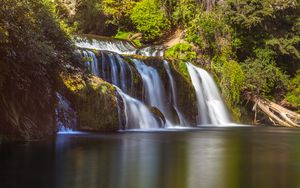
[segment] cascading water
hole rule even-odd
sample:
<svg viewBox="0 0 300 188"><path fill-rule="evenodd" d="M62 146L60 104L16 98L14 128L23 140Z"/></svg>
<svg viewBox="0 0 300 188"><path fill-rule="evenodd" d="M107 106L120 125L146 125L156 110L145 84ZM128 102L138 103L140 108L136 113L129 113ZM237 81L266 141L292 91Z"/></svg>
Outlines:
<svg viewBox="0 0 300 188"><path fill-rule="evenodd" d="M200 124L226 125L231 123L230 117L227 111L227 109L220 95L217 87L213 79L209 73L203 69L195 66L190 63L186 63L193 84L196 91L197 96L198 108L198 115L199 113L198 122Z"/></svg>
<svg viewBox="0 0 300 188"><path fill-rule="evenodd" d="M154 115L144 103L130 96L127 92L131 90L132 84L132 74L131 69L128 63L118 54L110 52L100 52L101 57L101 61L90 57L94 57L94 52L87 50L83 50L83 56L89 60L87 61L96 61L94 62L88 62L87 64L92 73L99 72L101 77L105 80L111 83L116 86L119 95L122 98L125 110L126 122L125 129L132 129L141 128L145 129L152 128L157 128L162 127L162 123L160 119L154 116ZM101 62L101 66L93 66L94 64ZM99 70L94 70L96 68ZM119 114L119 119L121 116Z"/></svg>
<svg viewBox="0 0 300 188"><path fill-rule="evenodd" d="M142 60L136 59L132 59L138 71L142 78L144 87L145 95L145 102L150 106L156 107L158 109L162 112L165 117L167 121L167 126L170 127L174 126L174 121L172 116L172 112L170 111L170 107L168 103L168 99L165 93L161 79L156 69L145 64L144 64Z"/></svg>
<svg viewBox="0 0 300 188"><path fill-rule="evenodd" d="M168 62L165 59L163 62L165 70L166 70L169 80L171 88L171 92L172 102L174 109L175 109L180 121L180 125L185 126L187 125L187 122L183 114L180 112L177 100L177 92L176 87L172 74L171 69Z"/></svg>
<svg viewBox="0 0 300 188"><path fill-rule="evenodd" d="M163 57L164 55L164 47L162 46L147 46L149 47L142 48L137 50L137 54L144 56L154 56Z"/></svg>
<svg viewBox="0 0 300 188"><path fill-rule="evenodd" d="M120 88L126 93L129 91L132 85L132 76L131 69L127 62L118 54L109 52L105 53L101 51L100 53L101 57L101 66L99 66L99 62L94 52L93 52L89 50L84 50L82 51L83 57L87 59L86 64L91 72L92 73L111 83Z"/></svg>
<svg viewBox="0 0 300 188"><path fill-rule="evenodd" d="M95 53L94 53L91 51L84 51L82 52L83 54L84 59L85 57L85 62L86 62L88 69L89 67L90 72L91 72L97 76L99 76L98 61L96 56Z"/></svg>
<svg viewBox="0 0 300 188"><path fill-rule="evenodd" d="M119 93L123 100L125 109L124 109L126 117L126 129L136 129L140 128L141 129L160 128L162 122L159 122L159 120L155 118L146 105L145 105L140 101L126 94L121 90L117 89Z"/></svg>
<svg viewBox="0 0 300 188"><path fill-rule="evenodd" d="M129 46L129 48L122 40L121 43L109 41L102 41L94 40L89 48L81 43L80 47L95 49L100 50L98 54L101 57L97 58L93 50L82 49L82 55L86 60L86 64L91 72L116 86L119 97L123 100L124 111L126 122L125 129L132 129L140 128L144 129L167 127L173 127L177 125L184 126L189 126L189 124L181 112L178 104L176 84L173 77L171 69L167 61L163 61L163 66L167 74L169 86L169 95L167 95L158 71L154 67L146 65L143 60L132 58L128 61L123 57L116 53L125 54L131 54L136 53L148 56L163 56L163 49L153 48L145 48L137 52ZM231 123L229 115L216 86L213 79L206 71L195 66L190 63L186 63L194 87L196 92L198 108L198 115L197 119L198 125L204 125L208 124L219 125L227 125ZM143 101L133 97L130 91L134 91L132 69L140 74L143 82ZM121 124L120 127L125 128ZM129 61L133 63L130 65Z"/></svg>
<svg viewBox="0 0 300 188"><path fill-rule="evenodd" d="M85 49L98 50L105 51L109 51L114 52L120 54L136 54L137 49L133 46L130 42L121 40L117 40L109 38L101 37L102 38L91 36L92 35L88 35L86 36L76 37L75 39L75 43L77 47Z"/></svg>
<svg viewBox="0 0 300 188"><path fill-rule="evenodd" d="M61 95L62 94L56 93L58 103L56 109L55 108L56 118L56 124L59 132L71 132L75 130L76 129L77 121L75 112L72 108L70 102Z"/></svg>

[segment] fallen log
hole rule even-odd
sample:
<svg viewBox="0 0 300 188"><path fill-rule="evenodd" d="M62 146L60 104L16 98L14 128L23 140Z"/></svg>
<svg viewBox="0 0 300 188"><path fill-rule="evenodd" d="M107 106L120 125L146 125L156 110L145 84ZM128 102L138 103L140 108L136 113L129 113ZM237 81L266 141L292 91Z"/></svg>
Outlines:
<svg viewBox="0 0 300 188"><path fill-rule="evenodd" d="M256 117L257 109L261 110L270 120L275 126L294 127L300 127L300 114L297 113L289 110L271 101L255 96L257 97L252 97L251 99L255 104L252 110L255 111L255 120L256 122Z"/></svg>

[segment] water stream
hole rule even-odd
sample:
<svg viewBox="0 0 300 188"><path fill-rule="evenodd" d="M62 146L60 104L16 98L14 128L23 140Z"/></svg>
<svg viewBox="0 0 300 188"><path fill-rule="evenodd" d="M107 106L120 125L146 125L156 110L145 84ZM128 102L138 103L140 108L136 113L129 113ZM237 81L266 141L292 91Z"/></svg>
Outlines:
<svg viewBox="0 0 300 188"><path fill-rule="evenodd" d="M178 102L178 93L170 65L166 60L162 61L168 83L170 89L166 90L158 70L154 67L147 64L141 59L131 57L125 58L120 54L138 54L146 56L163 56L163 49L160 47L148 47L138 50L134 48L131 44L125 41L87 39L83 39L78 41L76 45L82 49L82 57L85 58L86 64L90 72L112 84L116 87L124 105L124 112L126 119L126 125L121 127L128 129L145 129L165 127L170 128L178 126L185 127L190 126L180 109ZM204 70L189 63L186 64L193 86L194 86L197 98L198 113L197 122L198 126L205 125L210 125L217 126L230 124L231 120L217 87L211 76ZM136 70L142 79L143 87L142 98L137 98L131 94L134 89L133 76L132 69ZM97 55L90 49L98 50ZM156 114L163 114L163 118Z"/></svg>
<svg viewBox="0 0 300 188"><path fill-rule="evenodd" d="M211 75L205 70L195 66L191 63L187 63L188 70L190 74L192 81L196 91L197 96L198 108L198 124L202 124L225 125L231 123L230 117L227 110L225 105L221 97L218 89Z"/></svg>

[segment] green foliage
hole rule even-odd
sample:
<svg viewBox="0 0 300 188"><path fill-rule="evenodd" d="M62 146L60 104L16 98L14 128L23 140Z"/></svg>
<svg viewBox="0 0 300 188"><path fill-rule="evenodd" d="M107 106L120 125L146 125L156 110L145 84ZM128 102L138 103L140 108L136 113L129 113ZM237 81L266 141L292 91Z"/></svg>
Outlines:
<svg viewBox="0 0 300 188"><path fill-rule="evenodd" d="M136 2L133 0L121 0L123 1L117 0L101 0L103 1L97 4L97 5L104 14L110 18L107 21L107 23L110 23L115 25L119 27L120 28L127 28L131 25L129 16Z"/></svg>
<svg viewBox="0 0 300 188"><path fill-rule="evenodd" d="M109 26L109 24L106 24L107 18L107 17L103 12L100 6L99 6L102 0L78 0L76 4L76 12L74 17L74 21L77 23L78 31L85 34L88 33L100 34L104 34Z"/></svg>
<svg viewBox="0 0 300 188"><path fill-rule="evenodd" d="M298 70L297 75L293 78L289 84L289 88L288 86L289 91L286 96L286 100L292 104L292 105L296 107L300 110L300 70Z"/></svg>
<svg viewBox="0 0 300 188"><path fill-rule="evenodd" d="M177 61L173 63L174 66L176 70L177 70L188 80L190 80L190 78L188 70L185 62L183 61Z"/></svg>
<svg viewBox="0 0 300 188"><path fill-rule="evenodd" d="M196 1L194 0L179 0L174 7L174 11L172 15L172 20L173 18L174 22L178 24L181 23L185 26L188 26L191 20L193 20L197 11L196 6L197 8ZM198 11L202 11L200 10L198 9Z"/></svg>
<svg viewBox="0 0 300 188"><path fill-rule="evenodd" d="M141 45L143 45L139 39L135 39L131 41L135 46L135 47L139 48L143 46Z"/></svg>
<svg viewBox="0 0 300 188"><path fill-rule="evenodd" d="M107 91L107 86L103 85L102 87L101 85L101 91L104 95Z"/></svg>
<svg viewBox="0 0 300 188"><path fill-rule="evenodd" d="M168 29L170 27L170 23L168 19L167 20L166 15L164 11L160 9L159 4L156 0L143 0L139 2L138 2L132 11L130 17L137 30L143 34L144 39L148 41L156 38L162 35L164 30Z"/></svg>
<svg viewBox="0 0 300 188"><path fill-rule="evenodd" d="M62 29L54 9L55 8L51 0L46 0L41 1L37 0L26 0L22 1L16 0L2 0L0 8L0 31L4 37L1 37L0 46L0 69L1 67L0 73L6 80L5 83L11 82L14 87L25 90L31 85L33 81L45 82L47 83L55 77L63 62L70 61L73 56L73 50L67 34ZM44 86L40 86L41 91L43 87ZM49 74L52 76L45 76ZM3 75L10 75L9 77ZM0 78L2 81L4 78Z"/></svg>
<svg viewBox="0 0 300 188"><path fill-rule="evenodd" d="M133 33L134 32L129 32L121 31L119 30L117 34L116 34L114 38L119 39L128 40Z"/></svg>
<svg viewBox="0 0 300 188"><path fill-rule="evenodd" d="M187 31L186 40L194 44L200 49L202 50L202 53L211 55L214 54L218 53L222 50L222 46L227 46L229 45L227 41L227 36L230 32L230 29L223 20L222 15L218 14L218 12L199 12L195 17L190 23L190 24Z"/></svg>
<svg viewBox="0 0 300 188"><path fill-rule="evenodd" d="M245 86L246 90L250 91L254 94L261 95L267 97L274 93L279 93L286 90L286 85L288 77L276 66L274 58L274 51L267 49L259 49L255 51L256 53L256 57L247 59L245 63L242 66L245 73L246 81Z"/></svg>
<svg viewBox="0 0 300 188"><path fill-rule="evenodd" d="M135 34L133 32L129 32L121 31L119 30L117 34L116 34L114 38L124 40L130 40L130 37ZM134 47L137 47L138 48L142 46L142 44L139 39L134 39L130 41L136 46Z"/></svg>
<svg viewBox="0 0 300 188"><path fill-rule="evenodd" d="M227 0L222 7L224 17L234 30L235 35L234 36L235 40L239 41L239 45L236 46L237 56L241 62L255 55L255 50L259 48L268 48L274 50L274 60L277 66L291 73L295 73L295 71L299 66L297 62L299 62L299 49L300 41L299 37L300 33L299 21L300 17L300 5L298 0L275 0L277 1L269 0L241 0L237 1L233 0Z"/></svg>
<svg viewBox="0 0 300 188"><path fill-rule="evenodd" d="M171 58L181 60L186 62L188 61L192 61L196 60L196 52L194 51L193 50L191 45L187 43L179 43L172 47L167 50L166 49L165 56L167 58Z"/></svg>
<svg viewBox="0 0 300 188"><path fill-rule="evenodd" d="M222 69L222 81L221 79L222 90L224 97L234 105L238 104L240 100L240 94L242 90L245 79L244 73L242 69L239 64L235 61L231 61L227 62L227 61L223 64Z"/></svg>

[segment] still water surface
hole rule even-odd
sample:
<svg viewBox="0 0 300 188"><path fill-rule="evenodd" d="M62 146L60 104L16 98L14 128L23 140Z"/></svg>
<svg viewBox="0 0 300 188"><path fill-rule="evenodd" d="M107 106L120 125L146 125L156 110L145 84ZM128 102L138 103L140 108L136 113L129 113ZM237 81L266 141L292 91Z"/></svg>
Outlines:
<svg viewBox="0 0 300 188"><path fill-rule="evenodd" d="M150 132L130 132L107 134L59 134L55 140L42 141L36 142L0 145L0 188L6 188L66 188L147 188L214 188L223 187L227 188L256 187L268 188L279 187L300 187L300 129L295 129L246 127L248 128L208 128L186 131Z"/></svg>

